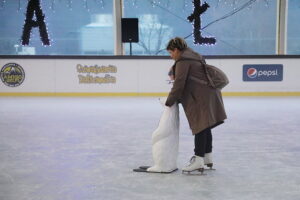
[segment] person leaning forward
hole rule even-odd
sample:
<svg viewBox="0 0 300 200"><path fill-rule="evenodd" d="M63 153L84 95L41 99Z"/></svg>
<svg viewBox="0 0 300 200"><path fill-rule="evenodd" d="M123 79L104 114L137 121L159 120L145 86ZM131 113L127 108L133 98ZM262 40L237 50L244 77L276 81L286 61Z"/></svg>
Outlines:
<svg viewBox="0 0 300 200"><path fill-rule="evenodd" d="M204 168L204 164L212 168L212 138L211 129L223 123L226 118L227 118L222 98L221 91L210 86L204 71L203 64L205 62L202 56L188 47L184 39L177 37L172 39L168 42L167 49L171 57L175 62L169 73L169 76L174 78L173 86L166 101L166 106L171 106L175 103L181 103L185 112L188 122L194 136L195 146L194 150L195 154L191 159L190 164L182 170L184 172L189 172L197 170L203 172Z"/></svg>

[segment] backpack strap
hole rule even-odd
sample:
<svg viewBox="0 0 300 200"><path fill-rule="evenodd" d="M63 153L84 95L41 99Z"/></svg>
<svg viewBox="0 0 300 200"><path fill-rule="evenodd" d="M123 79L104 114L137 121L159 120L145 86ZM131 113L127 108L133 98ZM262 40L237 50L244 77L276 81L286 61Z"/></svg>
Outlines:
<svg viewBox="0 0 300 200"><path fill-rule="evenodd" d="M208 70L206 64L207 63L203 64L206 76L209 81L210 85L214 88L216 88L216 87L209 73L208 74Z"/></svg>

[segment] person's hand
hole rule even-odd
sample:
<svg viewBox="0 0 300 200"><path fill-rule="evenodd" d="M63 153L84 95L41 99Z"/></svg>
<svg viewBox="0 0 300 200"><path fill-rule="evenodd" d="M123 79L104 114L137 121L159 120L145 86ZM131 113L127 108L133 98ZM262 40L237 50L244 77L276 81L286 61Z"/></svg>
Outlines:
<svg viewBox="0 0 300 200"><path fill-rule="evenodd" d="M174 81L175 79L173 69L173 67L171 67L168 73L168 75L171 81Z"/></svg>
<svg viewBox="0 0 300 200"><path fill-rule="evenodd" d="M165 105L167 98L168 97L161 97L158 99L161 104L161 105Z"/></svg>
<svg viewBox="0 0 300 200"><path fill-rule="evenodd" d="M166 80L168 84L173 84L174 82L174 80Z"/></svg>
<svg viewBox="0 0 300 200"><path fill-rule="evenodd" d="M172 81L176 80L175 79L174 75L169 75L170 80Z"/></svg>

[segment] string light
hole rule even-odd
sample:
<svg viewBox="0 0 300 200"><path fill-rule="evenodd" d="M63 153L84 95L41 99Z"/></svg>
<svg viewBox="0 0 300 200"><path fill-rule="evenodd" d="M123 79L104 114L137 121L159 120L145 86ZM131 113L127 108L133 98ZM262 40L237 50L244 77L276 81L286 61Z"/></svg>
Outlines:
<svg viewBox="0 0 300 200"><path fill-rule="evenodd" d="M21 9L21 0L19 0L18 3L18 7L17 11L19 12Z"/></svg>
<svg viewBox="0 0 300 200"><path fill-rule="evenodd" d="M235 8L237 7L237 5L242 1L240 0L216 0L216 2L215 4L217 8L222 2L225 5L229 5ZM155 0L150 0L151 4L151 5L154 9L157 5L161 5L162 3L161 1ZM73 1L71 0L67 0L67 6L71 11L73 8ZM6 0L0 0L0 9L4 9L5 7ZM104 0L95 0L95 2L99 1L98 2L101 6L102 10L105 6L105 4ZM269 7L270 2L269 1L271 0L254 0L257 1L264 2L266 7ZM188 0L183 0L183 10L185 11L188 6L188 3L185 2ZM87 0L83 0L84 2L84 7L89 11L90 11ZM55 9L55 0L52 0L51 3L50 9L53 10ZM137 8L138 7L137 0L132 0L132 3L133 7ZM19 0L18 5L17 11L18 11L22 10L21 5L21 0ZM170 0L166 0L166 7L169 7L170 3ZM250 9L253 7L250 5L249 4L248 9ZM61 2L64 0L58 0Z"/></svg>
<svg viewBox="0 0 300 200"><path fill-rule="evenodd" d="M102 9L104 9L105 5L104 1L102 0L99 1L99 2Z"/></svg>
<svg viewBox="0 0 300 200"><path fill-rule="evenodd" d="M243 2L240 0L217 0L216 5L217 8L222 2L225 5L227 5L231 6L235 9L238 5L239 4ZM268 6L269 8L269 0L258 0L256 1L264 2L267 8ZM248 9L250 9L253 7L250 5L249 4Z"/></svg>
<svg viewBox="0 0 300 200"><path fill-rule="evenodd" d="M133 4L132 2L133 6L133 7L137 8L138 7L137 4L137 0L133 0Z"/></svg>
<svg viewBox="0 0 300 200"><path fill-rule="evenodd" d="M235 9L237 2L236 4L236 0L233 0L232 5L233 8Z"/></svg>
<svg viewBox="0 0 300 200"><path fill-rule="evenodd" d="M72 10L72 0L68 0L68 4L67 5L70 10Z"/></svg>
<svg viewBox="0 0 300 200"><path fill-rule="evenodd" d="M88 6L88 1L86 0L84 0L84 7L89 13L90 10Z"/></svg>
<svg viewBox="0 0 300 200"><path fill-rule="evenodd" d="M183 11L185 11L188 6L187 1L188 0L184 0L183 5Z"/></svg>
<svg viewBox="0 0 300 200"><path fill-rule="evenodd" d="M0 9L4 9L5 1L6 0L2 0L0 5Z"/></svg>
<svg viewBox="0 0 300 200"><path fill-rule="evenodd" d="M156 4L155 0L152 0L151 3L152 7L155 8Z"/></svg>
<svg viewBox="0 0 300 200"><path fill-rule="evenodd" d="M51 3L50 8L53 12L55 8L55 0L52 0Z"/></svg>
<svg viewBox="0 0 300 200"><path fill-rule="evenodd" d="M166 5L167 8L169 8L170 2L170 0L167 0Z"/></svg>
<svg viewBox="0 0 300 200"><path fill-rule="evenodd" d="M266 8L267 7L268 8L269 7L269 3L268 0L264 0Z"/></svg>

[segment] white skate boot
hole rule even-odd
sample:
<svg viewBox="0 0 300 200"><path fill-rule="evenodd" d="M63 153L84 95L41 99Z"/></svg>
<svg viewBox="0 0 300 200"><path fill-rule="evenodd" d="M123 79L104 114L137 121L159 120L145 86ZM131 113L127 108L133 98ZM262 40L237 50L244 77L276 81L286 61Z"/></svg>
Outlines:
<svg viewBox="0 0 300 200"><path fill-rule="evenodd" d="M212 153L206 153L204 157L204 165L205 165L211 170L216 170L214 169L213 168Z"/></svg>
<svg viewBox="0 0 300 200"><path fill-rule="evenodd" d="M201 172L201 176L203 174L204 170L204 161L203 157L201 157L194 155L190 160L190 164L186 167L182 169L182 173L188 172L186 173L190 174L190 172L197 171Z"/></svg>

